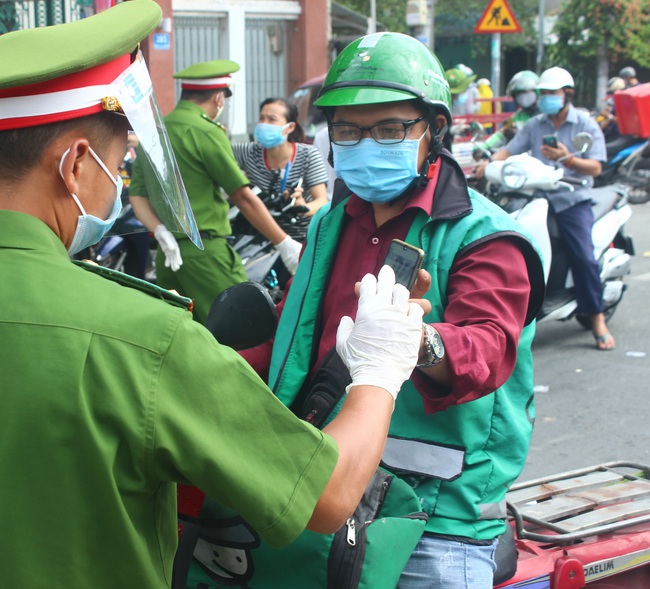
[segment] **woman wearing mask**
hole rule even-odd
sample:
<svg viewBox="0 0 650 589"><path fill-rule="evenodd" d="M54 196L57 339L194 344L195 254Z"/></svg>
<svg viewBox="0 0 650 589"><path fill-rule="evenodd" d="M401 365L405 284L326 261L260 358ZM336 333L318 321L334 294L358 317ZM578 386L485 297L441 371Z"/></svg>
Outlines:
<svg viewBox="0 0 650 589"><path fill-rule="evenodd" d="M297 222L293 223L280 217L277 222L293 239L303 240L311 217L322 205L328 202L326 190L327 175L321 155L316 148L303 142L305 138L303 130L297 121L298 110L295 105L281 98L268 98L261 103L259 117L254 134L256 141L251 143L233 145L235 156L240 166L253 184L266 193L281 194L288 201L295 199L294 206L304 206L309 210L299 216Z"/></svg>

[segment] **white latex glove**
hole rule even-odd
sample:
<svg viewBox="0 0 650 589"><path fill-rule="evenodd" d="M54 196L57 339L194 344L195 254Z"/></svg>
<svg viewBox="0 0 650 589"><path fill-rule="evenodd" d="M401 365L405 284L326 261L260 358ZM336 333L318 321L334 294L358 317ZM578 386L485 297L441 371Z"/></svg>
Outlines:
<svg viewBox="0 0 650 589"><path fill-rule="evenodd" d="M284 240L274 246L281 256L282 261L289 272L294 276L298 265L301 248L301 244L287 235Z"/></svg>
<svg viewBox="0 0 650 589"><path fill-rule="evenodd" d="M417 363L421 341L423 309L417 303L408 303L409 291L403 286L395 283L394 271L388 266L382 266L377 279L369 273L362 279L356 321L344 315L338 327L336 349L351 373L352 383L348 388L357 385L373 385L386 389L395 399L403 383L409 378Z"/></svg>
<svg viewBox="0 0 650 589"><path fill-rule="evenodd" d="M165 267L170 267L173 272L177 272L183 262L178 243L172 233L162 224L159 224L154 231L154 235L165 255Z"/></svg>

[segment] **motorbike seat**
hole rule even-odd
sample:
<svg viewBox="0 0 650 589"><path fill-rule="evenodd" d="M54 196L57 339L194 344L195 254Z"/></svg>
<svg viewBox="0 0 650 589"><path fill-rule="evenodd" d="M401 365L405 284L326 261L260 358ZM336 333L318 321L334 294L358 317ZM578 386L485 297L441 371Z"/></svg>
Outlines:
<svg viewBox="0 0 650 589"><path fill-rule="evenodd" d="M620 189L613 185L609 185L596 188L592 188L591 192L592 208L595 222L596 221L603 217L606 213L613 209L617 201L621 197Z"/></svg>
<svg viewBox="0 0 650 589"><path fill-rule="evenodd" d="M608 164L610 164L612 159L623 150L637 144L641 141L639 138L633 135L620 135L615 139L606 143L606 148Z"/></svg>

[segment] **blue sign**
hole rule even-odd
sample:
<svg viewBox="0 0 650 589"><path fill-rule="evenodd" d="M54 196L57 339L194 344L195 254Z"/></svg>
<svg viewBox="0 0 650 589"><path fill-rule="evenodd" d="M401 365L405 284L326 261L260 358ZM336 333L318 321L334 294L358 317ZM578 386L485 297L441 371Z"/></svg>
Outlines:
<svg viewBox="0 0 650 589"><path fill-rule="evenodd" d="M170 34L166 33L155 33L153 36L153 49L162 50L170 50Z"/></svg>

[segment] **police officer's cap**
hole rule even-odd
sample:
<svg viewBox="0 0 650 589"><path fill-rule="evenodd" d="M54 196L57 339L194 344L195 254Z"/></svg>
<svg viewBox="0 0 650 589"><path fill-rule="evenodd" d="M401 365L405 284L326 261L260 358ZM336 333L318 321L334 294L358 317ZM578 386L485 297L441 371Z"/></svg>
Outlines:
<svg viewBox="0 0 650 589"><path fill-rule="evenodd" d="M105 107L109 85L121 75L130 65L139 42L154 30L160 21L163 12L154 0L131 0L87 18L60 25L11 32L0 36L0 115L0 130L22 128L75 118L101 112Z"/></svg>
<svg viewBox="0 0 650 589"><path fill-rule="evenodd" d="M236 62L224 59L197 63L182 70L174 74L173 78L180 79L182 89L192 91L215 90L223 89L228 98L232 95L231 87L233 82L231 74L239 71L240 67Z"/></svg>

